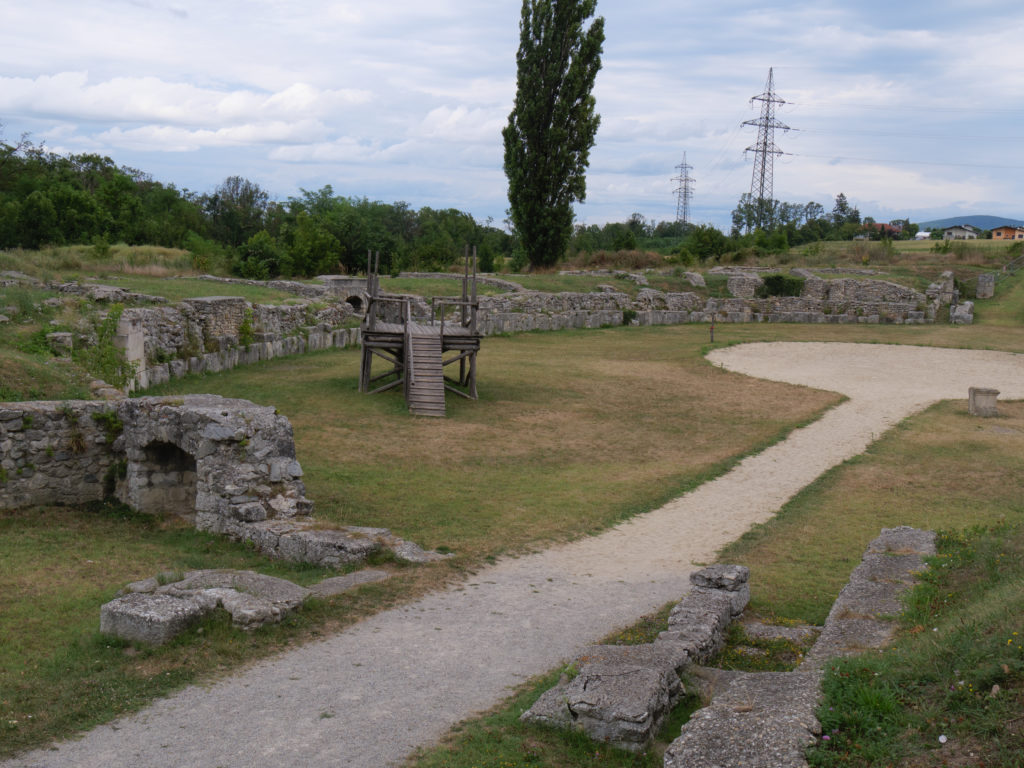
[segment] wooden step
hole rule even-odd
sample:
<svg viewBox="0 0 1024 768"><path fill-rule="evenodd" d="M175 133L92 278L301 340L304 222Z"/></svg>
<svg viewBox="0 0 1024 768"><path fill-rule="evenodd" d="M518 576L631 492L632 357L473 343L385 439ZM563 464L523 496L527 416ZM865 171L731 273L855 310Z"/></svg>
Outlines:
<svg viewBox="0 0 1024 768"><path fill-rule="evenodd" d="M407 400L409 411L416 415L443 417L446 411L445 406L442 355L442 340L438 334L432 335L412 335L410 339L412 370L408 389Z"/></svg>

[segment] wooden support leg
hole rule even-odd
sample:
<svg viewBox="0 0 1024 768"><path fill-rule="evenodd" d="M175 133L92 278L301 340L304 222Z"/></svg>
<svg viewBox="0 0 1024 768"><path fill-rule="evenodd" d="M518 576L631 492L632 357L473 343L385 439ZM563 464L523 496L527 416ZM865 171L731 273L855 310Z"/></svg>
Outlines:
<svg viewBox="0 0 1024 768"><path fill-rule="evenodd" d="M359 390L362 393L367 393L369 386L372 353L370 349L364 346L362 350L362 355L360 371Z"/></svg>

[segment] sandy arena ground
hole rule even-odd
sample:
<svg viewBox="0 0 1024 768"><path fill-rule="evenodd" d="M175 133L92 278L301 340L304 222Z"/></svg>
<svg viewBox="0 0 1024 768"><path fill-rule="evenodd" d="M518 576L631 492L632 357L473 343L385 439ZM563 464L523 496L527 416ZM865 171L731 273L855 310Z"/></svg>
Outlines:
<svg viewBox="0 0 1024 768"><path fill-rule="evenodd" d="M842 392L851 398L779 444L745 460L727 474L650 513L635 518L606 533L534 555L505 560L476 574L469 582L368 619L338 635L260 663L238 675L209 686L193 686L132 716L93 730L80 739L31 753L2 766L109 768L118 766L258 768L264 766L382 766L400 762L417 746L433 743L454 723L498 703L516 685L567 660L585 646L685 593L693 564L713 561L716 551L777 511L789 498L829 468L857 454L898 421L940 399L966 399L969 386L997 388L1003 399L1024 399L1024 355L984 351L835 343L746 344L711 352L710 362L748 375Z"/></svg>

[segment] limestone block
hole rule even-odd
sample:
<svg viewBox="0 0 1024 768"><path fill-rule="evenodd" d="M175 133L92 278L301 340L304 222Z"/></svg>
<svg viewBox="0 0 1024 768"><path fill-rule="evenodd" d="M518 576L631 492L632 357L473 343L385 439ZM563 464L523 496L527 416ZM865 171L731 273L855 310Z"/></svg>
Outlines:
<svg viewBox="0 0 1024 768"><path fill-rule="evenodd" d="M976 294L976 299L985 299L992 298L994 294L996 279L996 273L983 273L978 275L977 279Z"/></svg>
<svg viewBox="0 0 1024 768"><path fill-rule="evenodd" d="M715 564L691 573L689 579L694 586L709 589L723 589L729 591L736 591L749 582L749 568L740 565L722 564Z"/></svg>
<svg viewBox="0 0 1024 768"><path fill-rule="evenodd" d="M974 304L970 301L966 301L957 305L951 310L950 317L950 323L959 325L969 325L973 323L973 314Z"/></svg>
<svg viewBox="0 0 1024 768"><path fill-rule="evenodd" d="M139 593L131 593L107 603L101 608L100 631L126 640L152 645L161 645L188 628L203 617L205 610L197 603L180 599L167 595Z"/></svg>
<svg viewBox="0 0 1024 768"><path fill-rule="evenodd" d="M340 594L363 584L380 582L389 578L389 574L385 571L370 569L365 569L340 576L328 578L310 587L310 592L317 597L329 597Z"/></svg>
<svg viewBox="0 0 1024 768"><path fill-rule="evenodd" d="M267 519L268 515L267 511L263 504L257 501L252 501L243 503L232 505L231 510L231 517L242 522L257 522Z"/></svg>
<svg viewBox="0 0 1024 768"><path fill-rule="evenodd" d="M576 725L594 739L631 751L640 751L645 747L683 690L679 679L674 673L643 666L611 664L587 664L565 688L566 705Z"/></svg>
<svg viewBox="0 0 1024 768"><path fill-rule="evenodd" d="M983 388L969 387L968 411L970 415L981 417L994 417L998 416L997 398L999 394L999 390L988 388Z"/></svg>
<svg viewBox="0 0 1024 768"><path fill-rule="evenodd" d="M573 728L573 718L566 701L565 690L568 681L563 681L542 694L530 709L526 710L520 717L521 721L567 730Z"/></svg>

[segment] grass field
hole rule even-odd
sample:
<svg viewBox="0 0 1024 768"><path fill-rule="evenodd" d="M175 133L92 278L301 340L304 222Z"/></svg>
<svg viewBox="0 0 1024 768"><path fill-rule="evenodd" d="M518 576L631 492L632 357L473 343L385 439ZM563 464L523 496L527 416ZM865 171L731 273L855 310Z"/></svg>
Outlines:
<svg viewBox="0 0 1024 768"><path fill-rule="evenodd" d="M372 603L377 609L434 587L500 555L599 530L628 515L647 509L727 467L736 457L766 445L838 400L835 395L779 384L766 385L710 367L702 358L703 328L607 329L488 339L482 355L481 401L453 401L446 421L410 418L398 393L369 397L356 392L358 351L340 350L274 361L214 376L182 380L164 392L204 391L243 397L278 407L293 423L298 454L318 517L327 521L385 526L428 547L448 546L457 557L429 568L392 568L394 579L315 606L287 625L245 635L211 625L165 648L143 651L105 640L97 632L98 607L127 582L168 570L239 565L311 580L323 574L284 568L253 556L246 548L202 535L169 521L159 525L116 510L29 510L0 512L0 620L5 641L0 647L0 717L11 723L0 744L5 754L128 711L156 694L353 621ZM68 579L78 582L75 591L58 589Z"/></svg>
<svg viewBox="0 0 1024 768"><path fill-rule="evenodd" d="M951 531L934 580L915 599L903 640L894 651L839 665L826 687L829 697L818 714L831 738L822 742L811 764L826 766L1018 766L1024 739L1019 717L1024 706L1024 603L1024 424L1024 403L1003 403L999 419L982 421L968 416L963 402L945 402L907 420L875 443L867 452L830 471L788 503L776 517L725 549L718 561L741 563L751 568L752 612L769 621L820 623L866 547L882 527L909 525ZM421 752L407 764L416 768L475 768L507 766L653 768L662 765L660 751L677 735L680 722L673 722L645 754L635 756L544 728L520 723L517 719L558 676L557 671L530 683L488 715L458 725L441 745ZM665 611L609 641L649 640L666 625ZM937 750L940 733L957 739L956 749ZM995 527L991 533L964 536L963 530ZM1003 688L1002 698L986 696L995 684ZM694 703L683 702L683 718ZM953 570L966 562L972 569ZM957 545L970 541L966 552Z"/></svg>
<svg viewBox="0 0 1024 768"><path fill-rule="evenodd" d="M310 584L323 572L271 563L236 545L197 533L174 521L155 521L115 508L0 511L0 756L114 717L178 686L235 668L248 660L337 629L372 611L415 596L496 557L599 531L626 516L647 510L727 468L738 457L772 442L838 400L833 394L748 379L713 368L702 360L709 339L706 325L533 334L485 339L480 365L481 401L451 400L445 421L409 418L398 392L369 397L356 393L358 351L343 350L292 358L174 383L163 392L214 392L276 406L291 419L310 497L325 521L385 526L428 547L448 546L457 556L443 564L413 568L383 562L395 575L389 582L308 606L294 621L244 636L215 620L162 649L138 649L98 635L98 609L123 583L162 571L201 567L250 567ZM881 525L921 519L922 524L956 527L1023 516L1019 433L1024 434L1024 411L1010 403L998 424L1012 432L982 432L956 403L940 405L887 435L866 454L828 474L800 495L773 521L739 541L723 556L752 565L755 609L773 617L819 619L866 543ZM1024 352L1024 282L1019 277L999 283L996 299L978 306L979 323L969 327L718 325L716 344L780 340L851 341L985 348ZM423 765L653 765L552 735L520 731L509 714L534 692L499 712L502 725L482 721L464 728L488 759L454 757L449 750L424 759ZM79 385L72 374L48 363L38 368L70 392ZM17 347L0 348L0 355L33 369ZM827 573L813 590L806 573Z"/></svg>

